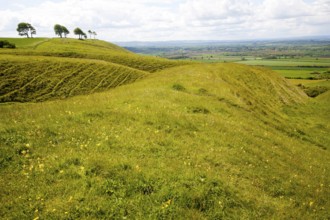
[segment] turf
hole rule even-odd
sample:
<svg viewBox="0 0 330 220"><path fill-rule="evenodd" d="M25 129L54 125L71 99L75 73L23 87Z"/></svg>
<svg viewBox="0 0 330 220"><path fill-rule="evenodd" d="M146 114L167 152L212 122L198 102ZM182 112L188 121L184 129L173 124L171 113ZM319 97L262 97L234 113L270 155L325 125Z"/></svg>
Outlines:
<svg viewBox="0 0 330 220"><path fill-rule="evenodd" d="M33 48L44 42L50 40L47 38L0 38L0 42L1 40L5 40L11 43L16 44L14 45L18 48Z"/></svg>
<svg viewBox="0 0 330 220"><path fill-rule="evenodd" d="M268 69L237 64L179 64L152 72L144 71L139 80L96 93L90 91L87 95L75 94L65 99L56 98L52 100L34 103L1 103L0 108L0 217L6 219L249 219L327 219L329 215L329 142L329 91L313 99L309 98L299 89L274 72ZM78 70L103 66L111 77L114 64L106 60L87 59L90 53L81 58L58 57L57 52L50 52L56 57L32 56L22 57L3 54L1 65L17 64L6 70L34 65L54 66L45 63L54 63L72 66L62 77L71 75ZM86 73L69 79L75 80L76 90L88 87ZM124 72L131 67L120 65ZM71 90L62 93L69 96ZM17 93L18 98L25 93ZM52 73L62 74L60 70ZM133 75L139 70L134 69Z"/></svg>
<svg viewBox="0 0 330 220"><path fill-rule="evenodd" d="M87 94L101 91L132 82L141 78L149 73L117 64L101 61L81 59L56 58L52 57L18 56L7 55L0 58L0 76L1 80L0 87L0 102L12 102L43 101L51 99L65 98L80 94Z"/></svg>

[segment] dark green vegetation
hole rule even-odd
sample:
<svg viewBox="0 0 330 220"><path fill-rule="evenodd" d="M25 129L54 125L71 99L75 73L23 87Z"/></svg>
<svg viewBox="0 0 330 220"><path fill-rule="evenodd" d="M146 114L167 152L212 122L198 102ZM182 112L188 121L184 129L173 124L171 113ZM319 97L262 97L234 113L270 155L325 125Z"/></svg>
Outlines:
<svg viewBox="0 0 330 220"><path fill-rule="evenodd" d="M80 41L82 38L83 40L83 36L86 40L87 36L86 33L84 33L81 29L77 27L77 28L74 29L74 34L79 36Z"/></svg>
<svg viewBox="0 0 330 220"><path fill-rule="evenodd" d="M128 69L142 74L140 80L106 91L83 96L76 96L62 100L57 99L36 103L2 103L0 109L0 217L6 219L213 219L327 219L329 215L330 155L329 119L330 93L326 92L313 99L307 97L300 88L294 86L271 70L238 64L190 64L134 55L116 46L99 41L62 41L58 39L45 41L34 49L18 50L14 54L9 50L0 54L2 66L6 66L6 71L1 70L1 78L12 68L20 67L19 72L26 67L44 65L30 74L41 78L51 70L56 74L63 74L54 68L64 65L73 66L63 76L71 76L80 69L87 69L91 64L90 74L95 75L97 82L99 71L116 81L111 70L113 66L120 66L124 72ZM78 83L85 77L85 82L94 83L86 75L76 75ZM69 96L70 91L63 88L58 94ZM26 74L23 70L15 79L25 79ZM77 83L77 91L89 86ZM16 97L24 97L25 93L17 92ZM37 84L38 78L28 85Z"/></svg>
<svg viewBox="0 0 330 220"><path fill-rule="evenodd" d="M0 44L0 48L16 48L15 44L11 43L9 43L9 42L5 40L3 42L1 39Z"/></svg>
<svg viewBox="0 0 330 220"><path fill-rule="evenodd" d="M34 37L32 36L36 34L36 30L30 23L22 22L18 24L17 29L16 29L19 35L22 36L26 36L27 38L31 37L32 38Z"/></svg>
<svg viewBox="0 0 330 220"><path fill-rule="evenodd" d="M54 31L56 35L60 36L60 38L62 38L64 34L65 39L69 33L70 33L68 29L64 26L59 24L55 24L54 27Z"/></svg>

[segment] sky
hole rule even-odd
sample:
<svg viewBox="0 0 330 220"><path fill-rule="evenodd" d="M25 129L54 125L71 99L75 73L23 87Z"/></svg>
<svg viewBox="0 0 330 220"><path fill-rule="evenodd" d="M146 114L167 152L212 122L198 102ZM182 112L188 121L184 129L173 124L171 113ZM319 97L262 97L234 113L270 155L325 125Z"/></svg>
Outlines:
<svg viewBox="0 0 330 220"><path fill-rule="evenodd" d="M98 39L117 42L122 41L159 41L182 40L243 40L266 39L300 37L311 36L330 36L330 0L0 0L0 37L19 37L16 29L19 22L29 22L37 31L36 37L55 37L53 28L56 23L67 27L71 33L68 37L75 37L72 30L77 27L81 28L86 34L88 30L96 31Z"/></svg>

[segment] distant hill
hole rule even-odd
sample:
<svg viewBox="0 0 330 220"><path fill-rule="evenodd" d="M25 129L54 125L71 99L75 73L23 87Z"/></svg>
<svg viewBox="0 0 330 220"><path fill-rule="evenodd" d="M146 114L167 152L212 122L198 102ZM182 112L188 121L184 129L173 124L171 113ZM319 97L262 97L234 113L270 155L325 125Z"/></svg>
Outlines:
<svg viewBox="0 0 330 220"><path fill-rule="evenodd" d="M239 45L241 44L245 45L250 44L267 44L272 43L274 44L279 43L283 44L284 43L292 43L297 41L302 43L313 42L325 42L330 41L330 36L307 36L305 37L285 38L263 39L239 40L183 40L161 41L136 41L118 42L114 42L118 45L126 48L127 47L139 48L140 47L155 47L159 48L174 47L190 47L211 46L235 45Z"/></svg>

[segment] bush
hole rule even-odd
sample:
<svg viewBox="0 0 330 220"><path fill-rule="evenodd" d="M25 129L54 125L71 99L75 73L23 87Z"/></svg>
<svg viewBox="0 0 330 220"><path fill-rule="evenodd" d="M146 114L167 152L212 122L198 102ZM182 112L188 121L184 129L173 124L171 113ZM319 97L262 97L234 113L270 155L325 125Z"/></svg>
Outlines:
<svg viewBox="0 0 330 220"><path fill-rule="evenodd" d="M181 86L183 85L177 84L175 84L171 87L175 90L180 91L185 91L186 90L185 87Z"/></svg>
<svg viewBox="0 0 330 220"><path fill-rule="evenodd" d="M205 114L209 114L210 112L209 110L203 107L193 107L189 109L189 112L193 113L197 114L195 113Z"/></svg>
<svg viewBox="0 0 330 220"><path fill-rule="evenodd" d="M16 48L15 44L13 44L7 41L0 41L0 48Z"/></svg>
<svg viewBox="0 0 330 220"><path fill-rule="evenodd" d="M329 88L322 86L319 86L315 87L308 87L305 89L304 90L306 94L310 97L316 97L321 94L329 90L327 89Z"/></svg>

